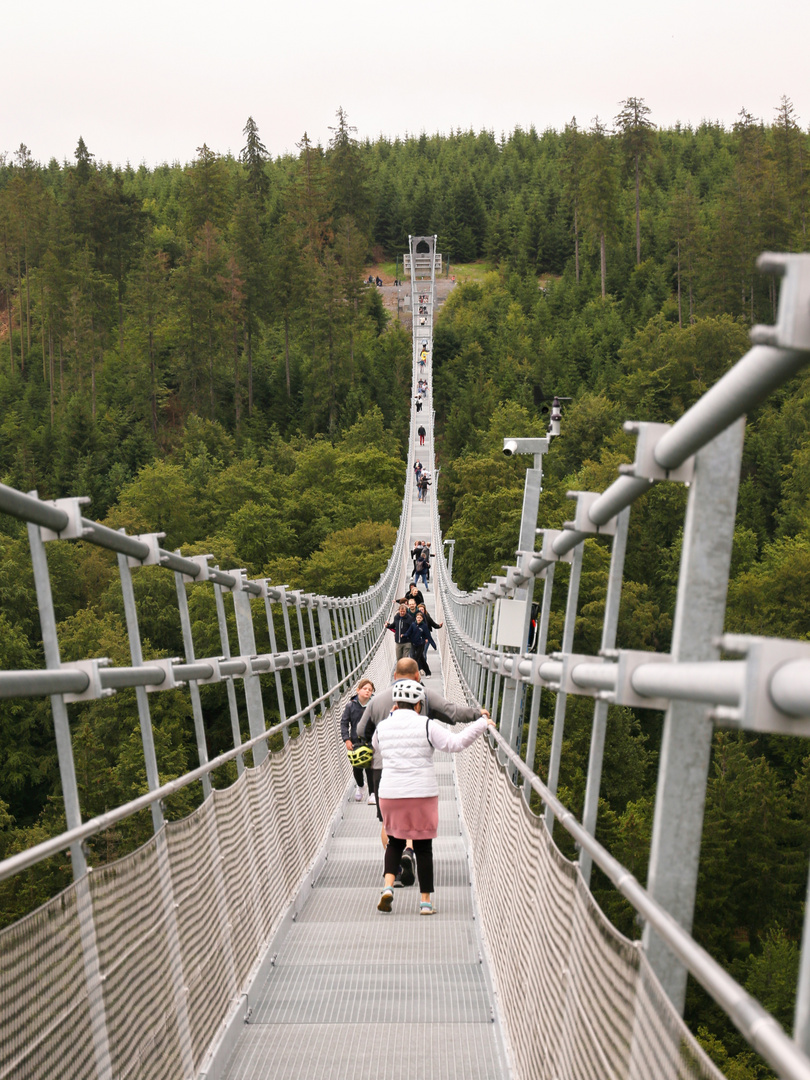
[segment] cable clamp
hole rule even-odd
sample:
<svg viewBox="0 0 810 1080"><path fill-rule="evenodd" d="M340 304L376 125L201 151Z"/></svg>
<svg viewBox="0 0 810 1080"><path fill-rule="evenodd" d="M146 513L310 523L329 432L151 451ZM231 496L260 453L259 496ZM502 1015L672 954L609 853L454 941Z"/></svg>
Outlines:
<svg viewBox="0 0 810 1080"><path fill-rule="evenodd" d="M44 505L51 506L64 512L68 515L68 522L63 530L56 532L44 526L40 526L40 534L43 542L62 539L82 539L92 533L92 529L83 527L81 507L91 502L90 497L70 497L54 500L41 500Z"/></svg>
<svg viewBox="0 0 810 1080"><path fill-rule="evenodd" d="M130 568L149 565L161 565L161 559L162 553L160 547L160 540L164 539L166 534L163 532L135 535L131 538L147 545L149 549L148 554L142 559L132 556L127 556L127 563Z"/></svg>
<svg viewBox="0 0 810 1080"><path fill-rule="evenodd" d="M763 273L771 273L782 278L779 293L776 325L755 325L750 332L751 343L805 351L810 350L810 254L764 253L757 259L757 268Z"/></svg>
<svg viewBox="0 0 810 1080"><path fill-rule="evenodd" d="M61 669L67 671L79 670L88 676L88 686L82 693L63 693L63 698L66 703L98 699L112 696L116 690L103 688L101 682L100 669L110 666L110 658L98 658L61 664Z"/></svg>
<svg viewBox="0 0 810 1080"><path fill-rule="evenodd" d="M622 427L626 432L637 435L636 456L633 465L620 465L618 470L620 474L655 481L666 480L689 483L693 480L695 468L695 455L691 456L675 469L667 470L662 467L655 458L655 449L659 441L672 430L672 424L634 421L626 421Z"/></svg>
<svg viewBox="0 0 810 1080"><path fill-rule="evenodd" d="M189 561L194 563L200 567L200 573L195 577L188 574L182 573L182 579L184 583L197 583L210 580L210 568L207 561L215 557L211 554L203 554L205 555L183 556Z"/></svg>

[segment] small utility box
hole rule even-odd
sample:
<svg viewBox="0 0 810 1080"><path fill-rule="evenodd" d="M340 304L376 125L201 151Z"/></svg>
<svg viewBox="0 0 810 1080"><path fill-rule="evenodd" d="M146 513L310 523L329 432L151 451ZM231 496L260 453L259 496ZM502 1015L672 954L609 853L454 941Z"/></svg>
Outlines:
<svg viewBox="0 0 810 1080"><path fill-rule="evenodd" d="M496 601L495 610L495 629L494 638L497 646L512 647L523 651L528 647L525 638L525 620L528 600L519 600L500 598Z"/></svg>

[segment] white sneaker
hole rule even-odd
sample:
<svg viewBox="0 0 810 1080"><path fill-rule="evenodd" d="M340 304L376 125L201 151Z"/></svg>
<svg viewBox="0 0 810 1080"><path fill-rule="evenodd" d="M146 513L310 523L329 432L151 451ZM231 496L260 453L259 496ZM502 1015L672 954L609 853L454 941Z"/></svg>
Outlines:
<svg viewBox="0 0 810 1080"><path fill-rule="evenodd" d="M368 795L367 804L370 805L376 805L376 797L373 792Z"/></svg>
<svg viewBox="0 0 810 1080"><path fill-rule="evenodd" d="M357 786L355 794L355 801L359 802L362 801L363 795L363 789Z"/></svg>

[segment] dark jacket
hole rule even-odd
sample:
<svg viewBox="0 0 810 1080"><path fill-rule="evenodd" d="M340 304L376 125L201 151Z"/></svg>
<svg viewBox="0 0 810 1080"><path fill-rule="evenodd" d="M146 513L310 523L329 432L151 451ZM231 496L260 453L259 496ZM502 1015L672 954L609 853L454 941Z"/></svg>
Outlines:
<svg viewBox="0 0 810 1080"><path fill-rule="evenodd" d="M341 720L341 738L344 742L347 740L351 740L354 746L359 745L361 741L357 734L358 725L367 707L361 705L356 694L345 707Z"/></svg>
<svg viewBox="0 0 810 1080"><path fill-rule="evenodd" d="M393 631L395 635L395 640L397 644L410 640L406 633L407 627L414 623L414 618L407 612L403 617L398 611L390 623L386 624L386 628Z"/></svg>
<svg viewBox="0 0 810 1080"><path fill-rule="evenodd" d="M408 603L411 599L415 600L417 605L424 603L424 596L418 588L415 594L409 591L403 598L397 598L395 603Z"/></svg>
<svg viewBox="0 0 810 1080"><path fill-rule="evenodd" d="M429 629L425 623L420 626L415 620L410 628L408 639L415 650L423 648L427 643L429 636Z"/></svg>
<svg viewBox="0 0 810 1080"><path fill-rule="evenodd" d="M434 691L427 691L425 709L422 715L453 725L459 722L466 723L479 718L482 714L480 709L447 701ZM390 714L393 704L393 692L391 687L376 693L364 711L363 717L358 725L358 737L365 742L370 742L378 723Z"/></svg>

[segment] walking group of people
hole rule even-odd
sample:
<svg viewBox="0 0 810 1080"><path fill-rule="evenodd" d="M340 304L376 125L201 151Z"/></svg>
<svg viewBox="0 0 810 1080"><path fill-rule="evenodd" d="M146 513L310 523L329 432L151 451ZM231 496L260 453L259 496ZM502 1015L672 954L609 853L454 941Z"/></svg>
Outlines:
<svg viewBox="0 0 810 1080"><path fill-rule="evenodd" d="M418 501L425 501L428 488L431 483L431 477L424 469L421 462L418 459L414 464L415 482L417 490L417 495Z"/></svg>
<svg viewBox="0 0 810 1080"><path fill-rule="evenodd" d="M357 783L356 799L361 800L364 767L369 786L368 802L375 804L384 848L384 886L377 904L378 911L391 913L395 887L411 885L415 882L414 863L420 884L420 915L435 915L433 900L434 884L432 841L438 834L438 781L432 761L436 749L456 754L466 748L493 723L485 710L454 704L422 686L419 668L413 658L404 656L396 663L393 686L376 694L371 680L362 679L343 714L341 729ZM453 725L460 722L469 724L458 733L449 731L437 721Z"/></svg>
<svg viewBox="0 0 810 1080"><path fill-rule="evenodd" d="M419 670L428 675L432 674L427 661L427 649L431 646L436 650L436 643L430 631L443 627L443 623L437 623L427 611L422 593L413 581L406 595L396 601L398 608L392 619L385 627L395 634L396 659L413 658Z"/></svg>

